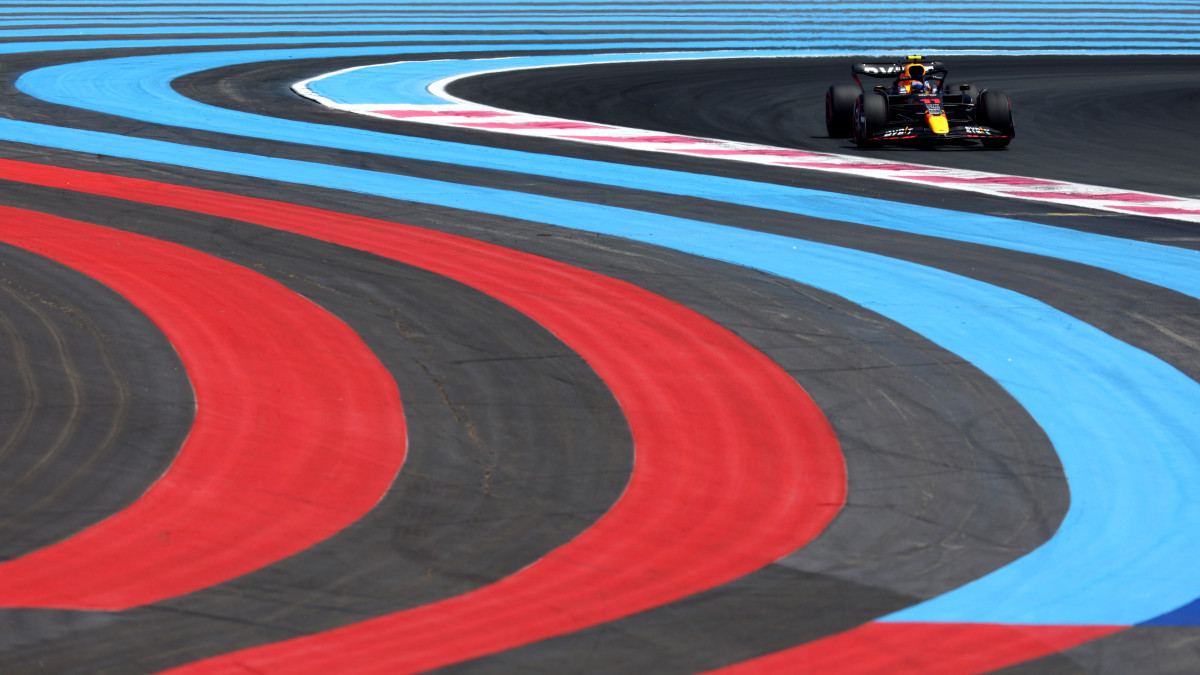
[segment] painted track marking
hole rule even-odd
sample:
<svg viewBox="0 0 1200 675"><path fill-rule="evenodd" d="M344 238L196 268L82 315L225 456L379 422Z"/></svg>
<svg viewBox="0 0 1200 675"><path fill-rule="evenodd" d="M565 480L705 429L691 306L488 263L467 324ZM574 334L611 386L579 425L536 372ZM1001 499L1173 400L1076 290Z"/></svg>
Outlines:
<svg viewBox="0 0 1200 675"><path fill-rule="evenodd" d="M131 506L63 541L0 565L0 606L121 610L192 592L253 571L305 549L356 521L378 502L400 468L406 449L405 423L395 381L355 332L317 305L258 273L190 249L137 235L37 213L0 206L0 239L85 273L121 293L158 324L179 353L195 390L197 412L191 432L168 471ZM29 164L30 173L55 171Z"/></svg>
<svg viewBox="0 0 1200 675"><path fill-rule="evenodd" d="M818 534L839 510L845 498L846 477L839 447L827 420L789 374L728 330L690 310L631 285L556 262L469 239L392 223L263 200L123 178L2 161L0 167L28 182L235 218L383 255L460 281L495 297L543 324L586 359L613 391L629 421L637 455L629 487L616 505L588 530L528 568L472 593L335 631L203 661L182 671L214 672L260 661L295 672L328 673L345 664L344 653L353 653L369 671L395 673L426 669L518 646L632 614L736 579L798 549Z"/></svg>

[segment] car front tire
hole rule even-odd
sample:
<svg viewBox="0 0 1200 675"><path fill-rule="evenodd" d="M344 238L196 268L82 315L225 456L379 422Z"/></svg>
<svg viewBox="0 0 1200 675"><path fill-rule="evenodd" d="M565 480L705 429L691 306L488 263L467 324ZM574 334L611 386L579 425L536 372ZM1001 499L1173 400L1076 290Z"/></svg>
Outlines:
<svg viewBox="0 0 1200 675"><path fill-rule="evenodd" d="M847 138L852 136L853 132L855 103L860 91L858 85L848 84L831 85L826 94L826 127L830 138Z"/></svg>
<svg viewBox="0 0 1200 675"><path fill-rule="evenodd" d="M854 139L857 146L863 148L880 146L881 142L871 139L871 135L881 130L887 125L888 109L886 95L872 92L864 93L857 97L854 112Z"/></svg>
<svg viewBox="0 0 1200 675"><path fill-rule="evenodd" d="M980 123L1004 133L1007 137L1001 138L982 139L982 144L989 148L1001 148L1009 145L1015 132L1010 99L1005 93L996 91L985 91L979 98L979 119Z"/></svg>

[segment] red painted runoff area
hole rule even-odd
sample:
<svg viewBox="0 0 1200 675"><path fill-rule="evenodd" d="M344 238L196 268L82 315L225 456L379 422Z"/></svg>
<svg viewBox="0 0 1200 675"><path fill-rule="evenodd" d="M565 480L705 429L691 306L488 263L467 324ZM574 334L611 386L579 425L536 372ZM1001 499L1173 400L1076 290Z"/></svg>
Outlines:
<svg viewBox="0 0 1200 675"><path fill-rule="evenodd" d="M846 632L713 672L724 675L878 675L905 673L928 675L960 675L989 672L1059 652L1089 641L1123 630L1122 626L1001 625L985 624L872 622Z"/></svg>
<svg viewBox="0 0 1200 675"><path fill-rule="evenodd" d="M1176 202L1181 200L1170 197L1149 194L1126 192L1088 193L1054 192L1054 198L1062 200L1098 200L1128 202ZM1019 197L1024 197L1037 199L1047 197L1046 193L1040 192L1005 191L1001 193Z"/></svg>
<svg viewBox="0 0 1200 675"><path fill-rule="evenodd" d="M540 257L469 239L394 223L286 204L156 183L13 162L0 162L0 177L214 214L288 231L385 256L458 280L494 297L539 322L587 360L616 396L630 424L636 457L630 483L619 501L588 530L527 568L474 592L333 631L239 652L182 667L177 672L399 673L420 671L481 656L614 620L732 581L798 549L822 531L845 502L846 473L838 442L819 408L783 369L730 331L687 308L629 284Z"/></svg>
<svg viewBox="0 0 1200 675"><path fill-rule="evenodd" d="M0 565L0 607L120 610L195 591L250 572L303 550L353 523L376 504L397 474L406 452L405 424L396 383L358 335L334 316L280 284L250 270L188 248L134 234L14 208L0 207L0 240L85 273L125 297L157 324L178 352L193 386L197 409L192 429L169 469L145 494L125 509L59 543Z"/></svg>
<svg viewBox="0 0 1200 675"><path fill-rule="evenodd" d="M1200 210L1194 209L1183 209L1164 207L1117 206L1113 208L1148 215L1158 215L1181 214L1200 215Z"/></svg>
<svg viewBox="0 0 1200 675"><path fill-rule="evenodd" d="M986 185L1047 186L1063 186L1063 183L1038 179L1008 176L986 176L982 177L976 176L938 176L910 175L902 178L940 183Z"/></svg>
<svg viewBox="0 0 1200 675"><path fill-rule="evenodd" d="M931 170L938 170L934 167L923 168L918 166L902 164L833 163L811 162L786 162L787 165L811 168L854 170L899 171Z"/></svg>
<svg viewBox="0 0 1200 675"><path fill-rule="evenodd" d="M568 136L565 138L588 141L596 141L616 143L663 143L670 144L675 143L688 144L703 143L710 142L704 140L691 137L681 136L639 136L627 137L603 135L601 136Z"/></svg>

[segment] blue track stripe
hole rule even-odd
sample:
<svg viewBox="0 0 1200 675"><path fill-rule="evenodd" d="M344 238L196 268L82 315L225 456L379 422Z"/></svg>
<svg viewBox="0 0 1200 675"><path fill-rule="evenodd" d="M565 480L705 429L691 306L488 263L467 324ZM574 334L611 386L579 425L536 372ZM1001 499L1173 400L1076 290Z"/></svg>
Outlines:
<svg viewBox="0 0 1200 675"><path fill-rule="evenodd" d="M231 52L134 57L69 64L32 71L19 78L17 88L41 99L145 121L303 144L320 138L322 146L423 160L524 173L743 204L785 212L992 246L1063 259L1099 267L1200 298L1200 252L1142 242L1112 238L1021 221L769 184L558 157L549 162L547 156L291 121L216 108L187 99L170 88L171 80L190 72L265 59L261 52ZM344 96L424 93L425 85L442 77L496 66L529 67L590 61L644 59L646 55L528 57L490 61L422 61L350 71L341 76L349 81L338 89ZM317 58L377 53L373 50L317 49L272 53L278 59ZM691 54L695 59L712 54Z"/></svg>
<svg viewBox="0 0 1200 675"><path fill-rule="evenodd" d="M637 8L648 11L702 11L727 6L738 11L800 11L794 2L724 3L658 2L559 2L555 0L524 0L518 3L494 2L431 3L420 5L417 11L431 11L436 8L460 12L481 9L521 14L534 8L547 8L552 11L604 11ZM69 5L61 3L20 3L20 13L39 13L47 15L109 13L135 11L142 15L171 11L185 11L203 13L242 11L246 8L261 8L265 11L291 11L298 4L292 0L260 0L252 2L229 2L203 4L192 2L173 3L156 0L123 0L110 3L98 2L91 6ZM1052 12L1087 10L1104 12L1180 10L1197 11L1195 3L1183 2L1047 2L973 2L968 5L950 6L941 9L952 14L958 11L991 11L1048 10ZM843 2L817 0L812 6L843 7L848 11L871 9L879 11L895 11L895 2ZM324 10L351 11L370 11L381 9L380 3L365 3L354 1L325 0L321 4ZM312 11L305 8L297 11Z"/></svg>
<svg viewBox="0 0 1200 675"><path fill-rule="evenodd" d="M450 22L454 25L469 25L503 20L511 24L532 25L651 20L656 21L689 19L724 22L733 21L757 21L761 27L764 17L761 13L699 10L661 12L625 10L607 12L562 14L546 13L515 19L503 12L474 12L467 18L456 12L391 12L369 15L375 22L427 23L437 21ZM132 25L163 25L197 23L206 25L237 26L253 23L305 23L342 22L365 23L362 14L348 13L343 16L326 13L288 12L251 15L239 15L235 21L220 13L150 17L145 14L111 14L73 18L47 17L11 18L5 21L5 26L51 25L51 30L61 26L99 24ZM964 12L945 15L939 19L939 26L979 25L981 18L991 25L1028 25L1028 18L1052 24L1103 24L1119 27L1132 21L1153 25L1165 21L1193 22L1200 16L1200 12L1174 12L1161 10L1148 14L1120 14L1089 12L1060 12L1048 15L1044 12ZM870 25L874 28L895 18L893 12L870 12L812 6L804 11L777 11L769 17L772 21L782 21L821 25L835 24L843 20Z"/></svg>
<svg viewBox="0 0 1200 675"><path fill-rule="evenodd" d="M1085 53L1191 53L1200 51L1200 36L1187 39L1129 38L1121 47L1108 47L1106 39L1082 36L1032 37L989 36L984 40L940 36L934 41L924 41L919 37L891 40L873 35L833 36L810 36L795 38L744 37L737 34L712 34L703 39L679 40L670 33L661 36L612 33L589 38L613 40L611 43L587 43L587 48L640 50L663 49L819 49L844 54L904 52L914 50L944 52L955 50L986 50L1007 53L1015 50L1030 53L1054 53L1058 51ZM120 39L84 41L36 41L4 44L5 51L11 53L71 50L127 49L131 47L166 47L303 45L317 40L300 35L287 37L172 38ZM376 35L320 36L319 42L325 44L350 44L391 41L428 44L431 48L439 44L455 45L465 40L464 35L414 36L399 33L381 33ZM490 49L571 48L570 40L579 40L580 36L562 35L559 42L544 34L510 35L472 35L470 41L497 43ZM1154 46L1136 47L1138 41Z"/></svg>
<svg viewBox="0 0 1200 675"><path fill-rule="evenodd" d="M987 45L972 41L947 42L936 45L891 44L842 41L796 40L752 41L666 41L657 43L640 41L576 44L569 41L554 42L541 35L539 44L525 44L515 37L490 37L496 44L479 46L473 51L495 51L499 49L528 50L557 50L577 48L624 50L676 49L681 50L706 49L718 50L761 49L765 52L776 50L806 50L812 55L885 54L920 50L946 53L956 50L988 50L996 53L1019 54L1048 54L1055 53L1078 54L1137 54L1200 53L1200 42L1153 40L1154 47L1139 48L1127 46L1109 48L1103 44L1088 45L1083 41L1057 41L1048 48L1045 40L1033 40ZM50 42L2 43L3 53L29 53L49 51L127 49L132 47L175 48L218 46L238 47L251 46L302 46L314 40L302 37L246 38L113 40ZM438 40L425 40L392 35L388 36L337 36L319 39L322 44L351 44L376 42L430 43L424 52L450 51L437 49ZM454 43L462 36L443 42L457 52L467 51Z"/></svg>
<svg viewBox="0 0 1200 675"><path fill-rule="evenodd" d="M113 34L137 27L154 30L188 29L192 32L223 32L236 28L267 28L315 30L312 21L321 21L322 27L340 29L401 27L413 30L445 29L476 30L510 28L514 26L567 28L590 27L601 30L605 24L620 24L634 29L646 25L706 24L722 29L744 25L750 31L762 17L735 15L708 15L701 13L691 13L685 16L655 16L652 22L632 23L640 17L613 15L564 19L548 18L499 23L480 19L428 18L380 19L368 24L349 17L264 17L260 19L241 19L235 24L211 19L162 19L151 21L121 18L58 20L53 28L45 28L46 19L17 20L9 19L0 28L0 36L60 36ZM987 25L981 29L979 19L972 17L948 17L938 22L942 33L965 30L992 31L1014 27L1029 28L1031 18L1039 21L1041 26L1062 27L1085 32L1094 29L1112 31L1133 27L1146 27L1165 31L1174 27L1185 28L1200 25L1200 15L1179 15L1152 19L1131 17L1121 20L1118 26L1112 19L1094 18L1058 18L1048 22L1044 16L1034 14L1026 16L987 17ZM887 16L831 14L829 18L809 13L802 17L775 20L777 25L824 31L864 30L886 20Z"/></svg>
<svg viewBox="0 0 1200 675"><path fill-rule="evenodd" d="M371 31L383 35L421 31L461 31L465 26L445 23L415 24L409 22L385 23L373 22L368 24L209 26L161 26L110 28L30 29L0 28L0 38L19 38L118 35L130 37L199 34L239 35L269 32L316 33ZM546 29L554 27L572 31L569 38L580 39L578 32L582 25L590 29L586 34L598 37L616 37L642 35L650 40L667 39L674 36L690 34L711 39L753 39L781 35L794 39L817 40L848 36L860 38L863 27L852 22L841 22L836 26L822 26L815 35L813 25L797 22L778 22L770 27L747 24L736 33L730 25L719 25L715 31L708 23L689 20L685 23L667 24L657 20L641 24L622 23L620 29L597 27L585 24L555 24L539 26ZM1157 28L1131 31L1128 27L1078 28L1074 27L1013 31L1005 35L995 35L994 27L981 28L971 26L954 30L953 36L982 35L993 41L1024 41L1041 35L1053 41L1079 38L1128 40L1180 34L1192 37L1190 33ZM976 38L950 37L947 27L939 25L936 29L871 30L871 41L918 40L950 42ZM512 24L481 24L469 26L472 31L510 31L519 27ZM431 36L420 34L423 39L446 41L465 39L464 35ZM531 40L534 36L526 34L496 38ZM635 31L665 31L659 35L639 33ZM486 37L472 34L471 39Z"/></svg>

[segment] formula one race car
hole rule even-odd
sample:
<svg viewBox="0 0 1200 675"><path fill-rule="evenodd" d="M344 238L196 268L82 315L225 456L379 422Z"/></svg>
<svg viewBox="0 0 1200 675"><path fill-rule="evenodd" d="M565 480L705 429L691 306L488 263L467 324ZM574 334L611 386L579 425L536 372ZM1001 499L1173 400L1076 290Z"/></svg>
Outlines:
<svg viewBox="0 0 1200 675"><path fill-rule="evenodd" d="M946 67L940 62L924 61L922 56L911 56L900 62L857 63L852 66L853 84L831 85L826 96L826 124L829 135L836 138L852 137L860 148L900 142L924 143L980 141L985 148L1007 147L1015 135L1010 98L1002 92L985 89L981 90L970 84L959 85L952 93L945 90ZM869 89L859 80L860 76L893 79L889 86L879 85Z"/></svg>

